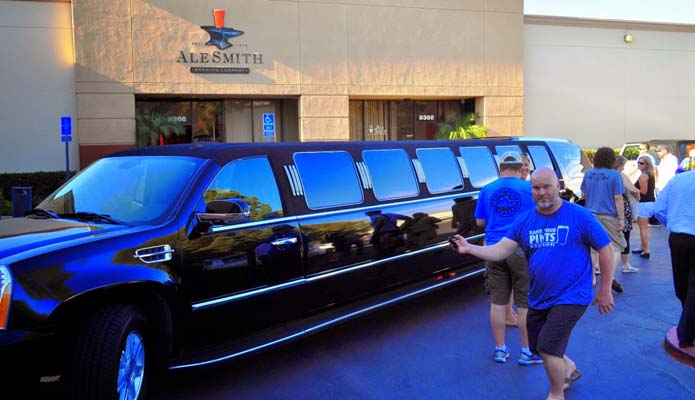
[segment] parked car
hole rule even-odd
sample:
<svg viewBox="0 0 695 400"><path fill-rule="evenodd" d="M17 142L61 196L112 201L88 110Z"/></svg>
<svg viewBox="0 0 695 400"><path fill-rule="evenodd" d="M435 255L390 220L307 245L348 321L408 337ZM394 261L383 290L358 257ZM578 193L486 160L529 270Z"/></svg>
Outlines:
<svg viewBox="0 0 695 400"><path fill-rule="evenodd" d="M659 158L655 150L657 146L664 145L668 147L670 152L676 156L679 161L688 156L689 151L695 148L695 140L675 139L656 139L654 140L647 140L643 142L630 142L623 144L619 154L624 156L627 160L624 171L630 178L633 183L637 180L640 174L637 164L637 159L639 155L639 147L641 143L646 143L650 145L649 155L650 153L658 165Z"/></svg>
<svg viewBox="0 0 695 400"><path fill-rule="evenodd" d="M198 143L127 150L105 157L79 173L22 218L0 220L0 357L3 368L32 382L60 382L70 399L144 398L148 380L160 371L198 367L235 359L291 341L377 309L456 283L485 271L480 260L449 251L447 237L458 233L479 244L485 235L474 223L473 211L480 188L498 177L497 155L513 150L529 154L535 167L550 166L565 183L574 181L581 170L578 146L566 141L497 139L456 141L241 144Z"/></svg>

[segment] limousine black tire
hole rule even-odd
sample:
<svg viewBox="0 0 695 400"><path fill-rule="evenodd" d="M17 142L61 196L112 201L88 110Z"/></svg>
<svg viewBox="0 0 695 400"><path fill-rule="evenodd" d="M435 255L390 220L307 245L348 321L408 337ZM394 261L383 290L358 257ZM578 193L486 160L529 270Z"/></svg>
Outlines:
<svg viewBox="0 0 695 400"><path fill-rule="evenodd" d="M147 342L145 317L133 305L114 305L99 310L91 315L82 326L77 336L68 375L67 392L70 399L143 399L149 372L145 367L146 355L145 346Z"/></svg>

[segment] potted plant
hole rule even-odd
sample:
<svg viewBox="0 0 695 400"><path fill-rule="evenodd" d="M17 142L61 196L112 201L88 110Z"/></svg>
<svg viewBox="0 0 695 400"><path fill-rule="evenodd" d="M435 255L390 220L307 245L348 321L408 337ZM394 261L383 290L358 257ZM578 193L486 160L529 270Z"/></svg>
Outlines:
<svg viewBox="0 0 695 400"><path fill-rule="evenodd" d="M173 118L163 113L156 110L136 110L136 142L138 147L164 144L167 136L171 134L182 134L185 130L183 126Z"/></svg>
<svg viewBox="0 0 695 400"><path fill-rule="evenodd" d="M474 124L478 116L476 113L469 113L463 116L459 116L458 114L452 114L447 118L446 122L440 123L437 130L437 138L444 140L455 140L486 137L488 129L484 126Z"/></svg>

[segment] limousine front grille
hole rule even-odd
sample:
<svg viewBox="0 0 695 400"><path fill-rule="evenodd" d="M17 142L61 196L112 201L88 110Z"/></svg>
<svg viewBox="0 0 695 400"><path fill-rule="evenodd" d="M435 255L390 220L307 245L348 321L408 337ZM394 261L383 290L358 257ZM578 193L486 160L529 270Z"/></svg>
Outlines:
<svg viewBox="0 0 695 400"><path fill-rule="evenodd" d="M292 193L295 197L304 195L303 187L301 183L297 169L295 165L285 165L284 169L291 187Z"/></svg>

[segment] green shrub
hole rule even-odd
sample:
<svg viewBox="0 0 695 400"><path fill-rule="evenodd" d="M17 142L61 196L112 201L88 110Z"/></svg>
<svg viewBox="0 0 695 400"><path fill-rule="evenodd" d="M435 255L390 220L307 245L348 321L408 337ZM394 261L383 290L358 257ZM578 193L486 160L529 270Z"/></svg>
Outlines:
<svg viewBox="0 0 695 400"><path fill-rule="evenodd" d="M639 154L639 149L635 147L627 147L625 151L624 157L625 157L629 160L635 160L638 158Z"/></svg>
<svg viewBox="0 0 695 400"><path fill-rule="evenodd" d="M0 216L7 216L11 214L11 202L5 198L1 190L0 192Z"/></svg>
<svg viewBox="0 0 695 400"><path fill-rule="evenodd" d="M16 173L4 173L0 174L0 198L5 200L0 202L0 209L2 209L2 215L9 215L11 211L12 187L31 187L32 191L32 206L33 208L65 182L65 171L40 171L38 172ZM9 209L4 209L9 206Z"/></svg>
<svg viewBox="0 0 695 400"><path fill-rule="evenodd" d="M596 153L596 149L584 149L584 151L586 154L589 160L592 164L593 166L593 161L595 153Z"/></svg>
<svg viewBox="0 0 695 400"><path fill-rule="evenodd" d="M440 123L438 125L436 139L453 140L457 140L475 138L483 138L487 136L488 128L481 125L475 125L475 122L478 117L477 113L469 113L463 116L459 116L458 114L453 114L449 116L446 122Z"/></svg>

